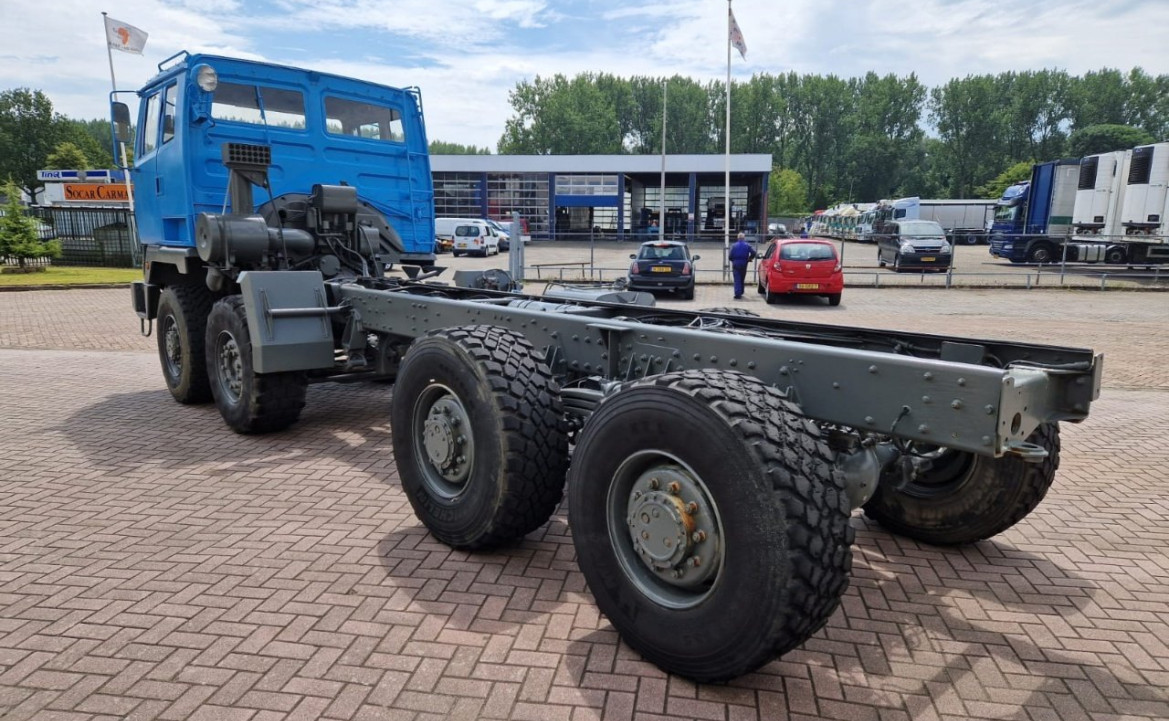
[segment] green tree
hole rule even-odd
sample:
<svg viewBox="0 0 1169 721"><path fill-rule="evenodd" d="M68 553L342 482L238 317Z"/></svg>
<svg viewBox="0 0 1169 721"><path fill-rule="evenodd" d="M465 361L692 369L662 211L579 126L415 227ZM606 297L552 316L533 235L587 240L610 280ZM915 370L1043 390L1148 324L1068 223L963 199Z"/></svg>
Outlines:
<svg viewBox="0 0 1169 721"><path fill-rule="evenodd" d="M27 261L34 258L47 257L56 258L61 256L61 247L57 241L42 241L39 237L36 221L26 215L24 208L20 205L20 188L15 182L9 181L5 187L7 201L4 207L4 214L0 219L0 258L16 258L21 268L27 268Z"/></svg>
<svg viewBox="0 0 1169 721"><path fill-rule="evenodd" d="M595 75L585 73L569 79L559 74L547 79L538 78L532 83L522 82L508 96L517 115L506 122L504 134L499 143L499 152L523 154L604 154L621 152L622 142L621 131L612 99L597 89Z"/></svg>
<svg viewBox="0 0 1169 721"><path fill-rule="evenodd" d="M59 124L60 142L73 142L84 154L89 168L114 168L112 137L109 121L101 120L80 120L61 118Z"/></svg>
<svg viewBox="0 0 1169 721"><path fill-rule="evenodd" d="M430 154L454 155L491 155L491 148L480 148L474 145L465 145L454 143L434 140L429 142L429 150Z"/></svg>
<svg viewBox="0 0 1169 721"><path fill-rule="evenodd" d="M43 168L47 157L56 145L59 137L58 118L54 113L51 101L41 91L23 88L0 92L0 177L12 178L32 199L43 182L37 179L37 171Z"/></svg>
<svg viewBox="0 0 1169 721"><path fill-rule="evenodd" d="M1030 179L1033 165L1032 161L1023 161L1014 164L986 183L975 188L973 198L999 199L1008 187L1018 182Z"/></svg>
<svg viewBox="0 0 1169 721"><path fill-rule="evenodd" d="M49 169L67 169L88 170L90 166L85 154L77 145L71 142L66 141L58 144L46 160L45 167Z"/></svg>
<svg viewBox="0 0 1169 721"><path fill-rule="evenodd" d="M931 90L930 118L937 129L939 138L942 142L941 151L935 158L947 180L946 193L951 197L968 197L975 187L988 181L998 172L1008 158L1004 146L1004 115L1001 111L1001 85L994 76L983 75L951 80L945 86Z"/></svg>
<svg viewBox="0 0 1169 721"><path fill-rule="evenodd" d="M772 216L783 215L789 216L805 214L808 210L808 191L807 184L799 173L791 169L782 169L774 166L769 179L768 215Z"/></svg>
<svg viewBox="0 0 1169 721"><path fill-rule="evenodd" d="M1101 124L1084 127L1073 132L1069 139L1068 145L1069 153L1074 157L1082 157L1094 154L1127 149L1154 142L1153 136L1141 129L1125 125Z"/></svg>

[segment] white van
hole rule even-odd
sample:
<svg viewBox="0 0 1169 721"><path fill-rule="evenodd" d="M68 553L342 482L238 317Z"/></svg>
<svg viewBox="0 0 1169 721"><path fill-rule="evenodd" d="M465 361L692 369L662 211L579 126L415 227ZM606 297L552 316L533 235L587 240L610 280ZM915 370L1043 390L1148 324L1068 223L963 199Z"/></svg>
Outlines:
<svg viewBox="0 0 1169 721"><path fill-rule="evenodd" d="M500 250L505 251L509 250L509 236L506 230L493 220L476 218L453 218L446 217L435 219L435 232L436 240L446 240L454 243L454 230L458 225L470 223L477 224L486 224L495 230Z"/></svg>
<svg viewBox="0 0 1169 721"><path fill-rule="evenodd" d="M486 256L500 253L499 242L499 237L495 230L484 221L480 220L464 220L455 225L452 233L454 241L452 252L456 258L464 254L480 254Z"/></svg>

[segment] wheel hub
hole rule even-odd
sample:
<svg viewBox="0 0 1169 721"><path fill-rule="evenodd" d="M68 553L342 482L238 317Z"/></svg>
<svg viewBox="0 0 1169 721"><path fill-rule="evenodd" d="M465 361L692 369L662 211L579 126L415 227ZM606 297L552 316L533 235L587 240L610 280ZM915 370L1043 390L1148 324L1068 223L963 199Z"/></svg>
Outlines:
<svg viewBox="0 0 1169 721"><path fill-rule="evenodd" d="M455 398L448 396L438 400L431 406L423 423L422 434L422 445L429 462L445 481L461 485L466 481L471 467L470 448L467 435L469 422L461 405Z"/></svg>
<svg viewBox="0 0 1169 721"><path fill-rule="evenodd" d="M228 335L221 339L218 356L219 362L219 373L221 380L221 385L233 400L238 400L242 394L243 376L243 366L238 345L233 337Z"/></svg>
<svg viewBox="0 0 1169 721"><path fill-rule="evenodd" d="M181 341L179 332L177 326L173 318L168 318L164 339L165 341L165 352L167 361L170 366L173 373L176 374L181 370Z"/></svg>
<svg viewBox="0 0 1169 721"><path fill-rule="evenodd" d="M643 564L659 578L674 586L694 587L712 578L717 572L719 563L717 518L701 484L683 469L675 466L659 466L646 471L634 483L628 498L626 520L634 550Z"/></svg>

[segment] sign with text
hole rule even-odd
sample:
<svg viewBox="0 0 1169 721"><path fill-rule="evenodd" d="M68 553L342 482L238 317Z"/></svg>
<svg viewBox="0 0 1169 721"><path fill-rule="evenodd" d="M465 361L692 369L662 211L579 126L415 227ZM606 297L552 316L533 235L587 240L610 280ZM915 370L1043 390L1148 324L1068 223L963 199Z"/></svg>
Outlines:
<svg viewBox="0 0 1169 721"><path fill-rule="evenodd" d="M115 203L128 203L129 199L126 186L122 184L88 183L64 183L63 188L63 201L68 202Z"/></svg>

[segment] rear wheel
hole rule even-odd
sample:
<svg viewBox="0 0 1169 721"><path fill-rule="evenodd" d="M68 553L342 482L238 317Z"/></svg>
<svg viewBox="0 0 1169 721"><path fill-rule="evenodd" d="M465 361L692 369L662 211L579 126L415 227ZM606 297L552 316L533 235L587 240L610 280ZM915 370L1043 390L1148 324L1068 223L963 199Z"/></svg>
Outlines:
<svg viewBox="0 0 1169 721"><path fill-rule="evenodd" d="M242 434L263 433L281 430L293 424L298 418L305 404L307 377L303 372L287 372L260 374L254 371L251 340L241 296L233 295L216 302L208 319L206 334L206 360L214 401L225 422L235 431Z"/></svg>
<svg viewBox="0 0 1169 721"><path fill-rule="evenodd" d="M899 489L900 476L883 476L874 495L864 506L865 513L893 532L927 543L944 545L968 543L989 538L1011 527L1034 509L1043 498L1052 483L1059 464L1060 442L1058 424L1053 423L1040 426L1027 440L1048 450L1048 457L1039 463L1028 463L1016 457L1006 456L997 459L938 447L919 447L914 450L931 461L926 470Z"/></svg>
<svg viewBox="0 0 1169 721"><path fill-rule="evenodd" d="M764 293L764 299L766 304L773 304L777 302L778 298L777 294L773 293L768 282L768 284L765 286Z"/></svg>
<svg viewBox="0 0 1169 721"><path fill-rule="evenodd" d="M841 298L842 294L837 293L835 294L830 294L826 296L828 300L830 306L839 306L841 302Z"/></svg>
<svg viewBox="0 0 1169 721"><path fill-rule="evenodd" d="M203 285L176 285L163 288L159 300L156 337L158 351L166 385L174 398L182 404L206 403L212 399L204 350L206 324L213 302L210 292Z"/></svg>
<svg viewBox="0 0 1169 721"><path fill-rule="evenodd" d="M700 681L726 680L750 671L800 644L825 624L847 585L853 536L846 495L818 431L775 389L748 375L723 371L690 371L660 375L619 391L602 402L578 438L569 475L569 513L579 565L599 607L628 643L660 668Z"/></svg>
<svg viewBox="0 0 1169 721"><path fill-rule="evenodd" d="M440 330L414 341L400 367L391 404L394 454L405 492L415 512L437 539L453 547L467 549L495 546L521 538L546 523L561 499L569 455L558 388L546 364L524 336L493 326L467 326Z"/></svg>

